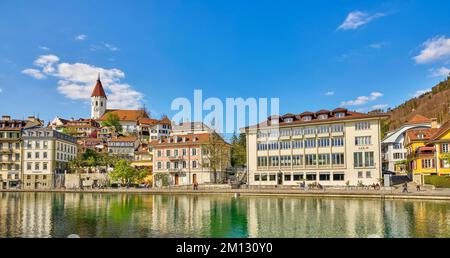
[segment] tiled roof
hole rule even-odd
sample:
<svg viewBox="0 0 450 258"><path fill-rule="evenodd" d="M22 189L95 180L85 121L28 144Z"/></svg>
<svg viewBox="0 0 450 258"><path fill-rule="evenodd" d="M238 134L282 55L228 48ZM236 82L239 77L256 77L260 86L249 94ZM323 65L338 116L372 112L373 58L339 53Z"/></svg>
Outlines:
<svg viewBox="0 0 450 258"><path fill-rule="evenodd" d="M119 137L121 138L115 138L107 140L110 142L133 142L137 140L137 138L135 137Z"/></svg>
<svg viewBox="0 0 450 258"><path fill-rule="evenodd" d="M107 120L108 113L109 114L116 114L119 118L120 121L136 121L136 122L143 118L148 118L148 117L147 113L143 110L107 110L103 116L98 120L103 121Z"/></svg>
<svg viewBox="0 0 450 258"><path fill-rule="evenodd" d="M97 82L91 95L91 97L102 97L107 98L101 82L99 77L99 80L98 78Z"/></svg>
<svg viewBox="0 0 450 258"><path fill-rule="evenodd" d="M324 110L319 111L315 113L307 111L295 116L294 121L290 122L284 122L285 116L280 116L278 121L280 126L289 125L298 125L319 123L323 123L339 121L343 121L355 119L374 118L385 118L389 115L379 114L366 114L347 110L342 108L339 108L332 111ZM251 128L263 128L271 125L272 121L277 119L277 116L271 116L268 120L259 124L244 128L246 129ZM328 118L324 119L319 119L315 117L315 114L325 114L326 111L328 115L329 114ZM307 122L301 119L306 116L310 116L313 118ZM345 113L345 117L336 117L335 114L338 113Z"/></svg>
<svg viewBox="0 0 450 258"><path fill-rule="evenodd" d="M431 123L431 119L428 118L424 116L417 114L416 115L406 122L406 124L416 124L427 123Z"/></svg>
<svg viewBox="0 0 450 258"><path fill-rule="evenodd" d="M447 121L446 123L442 125L439 129L437 129L435 133L432 135L431 140L435 140L440 136L449 130L450 130L450 121Z"/></svg>
<svg viewBox="0 0 450 258"><path fill-rule="evenodd" d="M163 117L161 120L149 118L145 118L139 119L139 123L142 124L150 125L161 124L166 124L171 125L171 121L166 117Z"/></svg>
<svg viewBox="0 0 450 258"><path fill-rule="evenodd" d="M431 139L431 137L440 129L434 128L427 128L425 129L416 129L408 130L406 133L407 137L412 141L418 140L422 140L426 141ZM419 135L423 135L423 137L419 139Z"/></svg>

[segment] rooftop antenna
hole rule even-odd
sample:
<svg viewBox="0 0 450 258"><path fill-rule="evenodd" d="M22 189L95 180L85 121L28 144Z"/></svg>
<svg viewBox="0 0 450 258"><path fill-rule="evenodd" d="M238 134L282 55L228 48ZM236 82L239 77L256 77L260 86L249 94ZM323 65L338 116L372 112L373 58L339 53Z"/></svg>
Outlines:
<svg viewBox="0 0 450 258"><path fill-rule="evenodd" d="M98 72L98 81L100 81L100 72Z"/></svg>

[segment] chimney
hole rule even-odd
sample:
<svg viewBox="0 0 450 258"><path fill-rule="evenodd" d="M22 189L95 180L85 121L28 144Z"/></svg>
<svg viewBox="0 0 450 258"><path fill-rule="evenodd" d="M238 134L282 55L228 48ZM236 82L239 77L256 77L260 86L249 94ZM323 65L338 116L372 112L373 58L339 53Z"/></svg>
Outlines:
<svg viewBox="0 0 450 258"><path fill-rule="evenodd" d="M432 118L431 121L431 128L439 128L438 121L437 123L437 118Z"/></svg>
<svg viewBox="0 0 450 258"><path fill-rule="evenodd" d="M2 118L2 120L6 121L10 121L11 119L11 117L7 115L3 115Z"/></svg>

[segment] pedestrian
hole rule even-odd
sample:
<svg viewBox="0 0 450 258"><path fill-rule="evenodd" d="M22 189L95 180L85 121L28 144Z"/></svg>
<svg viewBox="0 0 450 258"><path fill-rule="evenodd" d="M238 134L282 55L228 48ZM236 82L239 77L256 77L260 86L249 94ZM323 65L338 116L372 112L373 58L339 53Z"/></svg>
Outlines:
<svg viewBox="0 0 450 258"><path fill-rule="evenodd" d="M416 187L416 191L418 192L422 191L421 190L419 183Z"/></svg>
<svg viewBox="0 0 450 258"><path fill-rule="evenodd" d="M401 192L405 193L408 193L407 183L405 182L403 186L403 191Z"/></svg>

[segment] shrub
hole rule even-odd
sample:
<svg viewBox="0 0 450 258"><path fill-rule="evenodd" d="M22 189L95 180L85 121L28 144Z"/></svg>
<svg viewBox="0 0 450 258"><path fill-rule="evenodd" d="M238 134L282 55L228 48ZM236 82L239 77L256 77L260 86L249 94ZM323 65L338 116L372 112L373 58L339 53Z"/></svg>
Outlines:
<svg viewBox="0 0 450 258"><path fill-rule="evenodd" d="M435 176L425 176L425 184L428 184L433 185L438 188L450 188L450 177L446 176L439 176L433 175Z"/></svg>

